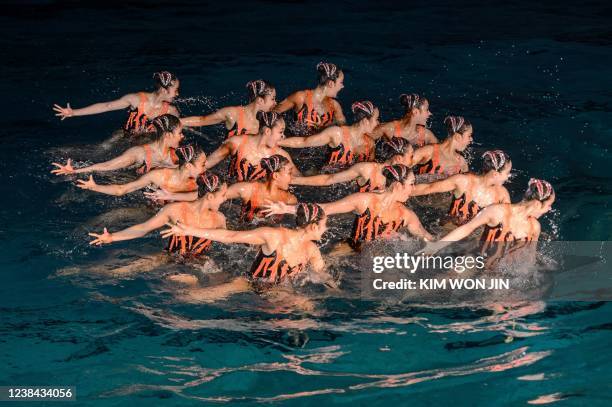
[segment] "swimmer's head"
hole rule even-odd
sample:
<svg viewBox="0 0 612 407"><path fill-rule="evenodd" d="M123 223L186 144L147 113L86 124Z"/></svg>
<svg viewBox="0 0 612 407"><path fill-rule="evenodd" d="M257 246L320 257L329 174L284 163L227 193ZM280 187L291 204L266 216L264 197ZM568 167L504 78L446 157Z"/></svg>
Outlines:
<svg viewBox="0 0 612 407"><path fill-rule="evenodd" d="M444 122L447 128L448 136L453 138L456 151L463 151L470 145L473 140L472 136L473 134L473 129L471 123L462 116L449 116L445 118Z"/></svg>
<svg viewBox="0 0 612 407"><path fill-rule="evenodd" d="M405 202L410 196L412 192L415 180L415 177L410 168L405 165L399 164L389 165L384 167L382 172L386 179L386 189L391 192L396 193L398 197L398 201Z"/></svg>
<svg viewBox="0 0 612 407"><path fill-rule="evenodd" d="M198 145L187 145L176 149L175 151L179 159L178 163L180 168L186 170L190 176L194 178L205 172L206 154Z"/></svg>
<svg viewBox="0 0 612 407"><path fill-rule="evenodd" d="M355 122L360 122L365 128L365 132L371 132L378 125L379 121L379 110L375 107L371 101L364 100L355 102L351 105L351 110L354 114Z"/></svg>
<svg viewBox="0 0 612 407"><path fill-rule="evenodd" d="M298 203L296 210L296 226L305 229L311 234L311 240L320 240L327 229L326 223L327 217L322 207L317 204L311 203Z"/></svg>
<svg viewBox="0 0 612 407"><path fill-rule="evenodd" d="M530 207L531 211L531 215L537 218L550 211L556 198L554 189L550 183L544 180L531 178L528 183L528 187L524 195L524 200L531 202L538 203L538 205L534 205Z"/></svg>
<svg viewBox="0 0 612 407"><path fill-rule="evenodd" d="M490 150L482 154L483 161L482 168L482 174L491 174L496 184L502 184L508 180L512 167L512 163L508 155L501 150Z"/></svg>
<svg viewBox="0 0 612 407"><path fill-rule="evenodd" d="M316 67L318 75L318 86L323 87L327 96L335 98L340 90L344 87L343 80L344 82L344 74L342 70L338 68L335 64L327 62L319 62Z"/></svg>
<svg viewBox="0 0 612 407"><path fill-rule="evenodd" d="M173 148L177 148L184 137L182 133L182 125L178 117L170 114L164 114L153 119L152 124L156 132L158 137L163 139L167 146Z"/></svg>
<svg viewBox="0 0 612 407"><path fill-rule="evenodd" d="M258 110L269 112L276 104L276 90L269 82L259 79L247 83L246 86L249 98L249 102L256 102Z"/></svg>
<svg viewBox="0 0 612 407"><path fill-rule="evenodd" d="M158 92L163 93L168 97L164 98L168 101L172 101L176 97L179 95L179 81L177 77L173 74L167 71L161 71L153 74L153 78L155 81L156 88Z"/></svg>
<svg viewBox="0 0 612 407"><path fill-rule="evenodd" d="M406 139L399 137L393 137L392 139L385 141L384 146L392 155L391 162L393 164L402 164L409 167L413 166L413 158L414 150L411 144Z"/></svg>
<svg viewBox="0 0 612 407"><path fill-rule="evenodd" d="M257 111L256 117L259 122L259 134L263 136L269 136L274 145L283 138L284 138L285 122L281 114L273 111L269 112Z"/></svg>
<svg viewBox="0 0 612 407"><path fill-rule="evenodd" d="M400 97L400 103L405 109L405 115L409 117L410 121L424 126L426 125L427 121L432 114L429 110L429 100L417 94L401 94Z"/></svg>
<svg viewBox="0 0 612 407"><path fill-rule="evenodd" d="M204 198L208 204L209 207L216 210L225 200L226 193L228 188L226 183L222 182L218 176L212 173L205 172L197 177L198 193L198 198Z"/></svg>
<svg viewBox="0 0 612 407"><path fill-rule="evenodd" d="M260 166L265 169L267 181L274 181L279 188L283 190L288 190L291 180L291 167L288 165L289 161L286 157L276 154L269 157L261 159Z"/></svg>

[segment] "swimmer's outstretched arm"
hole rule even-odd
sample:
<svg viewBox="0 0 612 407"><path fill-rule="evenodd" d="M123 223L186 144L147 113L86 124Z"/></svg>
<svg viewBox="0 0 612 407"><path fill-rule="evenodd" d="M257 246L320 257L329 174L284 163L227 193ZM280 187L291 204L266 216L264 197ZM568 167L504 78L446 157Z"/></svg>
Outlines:
<svg viewBox="0 0 612 407"><path fill-rule="evenodd" d="M425 242L430 242L434 240L434 237L424 228L417 215L411 210L405 207L405 211L403 215L403 219L409 232L414 236L422 238Z"/></svg>
<svg viewBox="0 0 612 407"><path fill-rule="evenodd" d="M59 168L51 171L52 174L58 175L62 175L83 173L96 172L111 171L128 167L134 164L141 164L144 160L144 153L142 147L132 147L126 151L120 156L108 161L77 169L73 169L70 158L65 166L56 162L51 164Z"/></svg>
<svg viewBox="0 0 612 407"><path fill-rule="evenodd" d="M291 109L294 109L295 107L303 104L303 97L302 92L295 92L279 103L275 106L274 111L280 113L282 113Z"/></svg>
<svg viewBox="0 0 612 407"><path fill-rule="evenodd" d="M330 174L323 174L306 177L294 177L291 182L291 184L296 185L321 186L327 186L338 183L342 183L351 181L363 175L366 164L367 165L372 163L358 163L341 172Z"/></svg>
<svg viewBox="0 0 612 407"><path fill-rule="evenodd" d="M156 169L146 174L134 181L126 184L122 184L100 185L95 182L92 175L90 175L88 180L77 180L77 187L109 195L120 196L146 187L151 184L157 184Z"/></svg>
<svg viewBox="0 0 612 407"><path fill-rule="evenodd" d="M208 229L192 227L180 223L173 225L167 225L171 228L161 231L162 237L166 238L174 235L181 236L193 236L223 243L240 243L252 245L263 245L267 243L271 236L275 236L280 231L276 228L262 227L246 231L235 231L224 229Z"/></svg>
<svg viewBox="0 0 612 407"><path fill-rule="evenodd" d="M217 124L232 119L231 115L232 111L232 107L225 107L214 112L208 115L202 116L194 116L186 117L181 119L181 125L191 127L202 126L207 126Z"/></svg>
<svg viewBox="0 0 612 407"><path fill-rule="evenodd" d="M144 195L148 198L154 201L194 201L198 199L198 191L174 193L161 189L151 192L145 192ZM242 196L246 196L252 187L251 183L244 182L240 182L230 186L227 190L226 196L226 200L238 198L246 199Z"/></svg>
<svg viewBox="0 0 612 407"><path fill-rule="evenodd" d="M232 139L225 142L216 150L208 156L205 164L205 168L208 169L212 168L220 162L231 154L231 149L229 143L232 143Z"/></svg>
<svg viewBox="0 0 612 407"><path fill-rule="evenodd" d="M466 181L466 176L461 174L457 174L445 179L440 181L434 182L427 184L415 184L412 194L414 196L418 196L452 191L461 187L465 187Z"/></svg>
<svg viewBox="0 0 612 407"><path fill-rule="evenodd" d="M479 227L487 224L491 226L498 224L500 219L503 215L501 208L503 206L496 204L494 204L480 211L474 218L464 225L458 227L443 237L437 242L428 243L426 247L422 251L428 254L434 254L440 250L453 242L462 240L468 236Z"/></svg>
<svg viewBox="0 0 612 407"><path fill-rule="evenodd" d="M319 203L320 206L324 211L326 215L330 215L353 212L354 211L360 213L364 212L367 208L370 201L370 193L354 193L337 201L329 203ZM296 215L297 205L290 205L280 202L273 202L267 201L262 207L262 211L267 217L275 215L288 214Z"/></svg>
<svg viewBox="0 0 612 407"><path fill-rule="evenodd" d="M129 106L136 107L139 103L139 99L137 94L127 94L120 98L119 99L107 102L98 103L79 109L72 109L69 102L65 108L58 105L59 104L54 104L53 109L58 117L62 120L69 117L92 115L112 111L128 108Z"/></svg>
<svg viewBox="0 0 612 407"><path fill-rule="evenodd" d="M430 144L425 146L421 147L414 150L413 159L413 165L421 164L429 160L431 157L433 153L433 148Z"/></svg>
<svg viewBox="0 0 612 407"><path fill-rule="evenodd" d="M341 143L342 136L340 127L336 126L332 126L327 128L321 132L317 134L306 137L292 137L279 141L278 143L281 147L294 148L316 147L328 145L337 145Z"/></svg>
<svg viewBox="0 0 612 407"><path fill-rule="evenodd" d="M373 140L377 140L383 137L390 139L394 136L394 129L393 122L389 122L385 123L380 123L369 135Z"/></svg>
<svg viewBox="0 0 612 407"><path fill-rule="evenodd" d="M89 236L96 238L90 242L90 245L97 245L108 244L114 242L139 238L154 230L162 227L170 221L170 214L172 211L172 207L166 206L159 211L155 216L143 223L135 225L121 231L113 233L109 233L105 227L102 234L89 233Z"/></svg>

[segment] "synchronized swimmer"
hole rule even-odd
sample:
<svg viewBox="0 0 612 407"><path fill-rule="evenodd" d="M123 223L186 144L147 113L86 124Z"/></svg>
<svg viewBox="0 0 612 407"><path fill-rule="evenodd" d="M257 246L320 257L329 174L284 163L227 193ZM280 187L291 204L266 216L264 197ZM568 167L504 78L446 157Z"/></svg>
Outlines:
<svg viewBox="0 0 612 407"><path fill-rule="evenodd" d="M352 103L353 123L348 125L336 96L344 86L344 72L332 63L322 62L317 65L318 80L315 88L295 92L277 104L275 87L262 79L247 83L249 105L228 106L206 115L179 118L179 112L172 103L178 95L179 79L167 71L155 73L156 91L127 94L117 100L77 109L56 105L52 108L61 119L122 109L131 109L121 133L141 142L110 161L79 168L73 167L71 158L66 164L54 163L53 175L68 175L134 168L141 177L126 184L100 185L92 177L77 180L78 188L118 196L151 186L157 190L144 193L148 198L165 205L149 220L121 231L91 233L93 246L142 237L150 232L168 225L161 235L170 239L166 250L185 258L200 257L215 243L258 245L259 250L252 267L228 283L206 288L200 299L213 300L247 290L278 296L281 291L295 299L299 297L290 287L295 277L309 271L314 280L335 287L336 283L326 269L325 261L316 243L326 233L328 216L345 213L355 214L352 230L338 245L348 251L360 251L364 245L374 240L395 238L403 229L425 243L425 251L432 253L455 241L466 239L478 228L483 227L480 250L492 262L540 238L539 218L551 210L556 196L552 185L546 181L532 178L521 202L511 204L509 192L504 185L510 176L512 161L504 151L496 149L484 152L481 173L472 173L463 153L473 141L473 125L462 116L448 116L444 121L448 135L442 142L426 127L431 116L428 99L418 94L402 94L399 99L406 112L400 119L381 123L379 109L366 99ZM428 231L415 212L406 205L411 197L449 192L451 197L446 226L448 234L438 239ZM228 138L215 150L207 153L196 145L181 146L183 127L207 126L224 123ZM321 187L354 181L353 193L332 202L299 202L289 186ZM322 148L328 149L324 165L310 165L303 176L287 149ZM240 223L246 230L228 230L225 215L219 210L223 202L234 199L241 201ZM277 226L286 213L296 216L296 228ZM229 162L226 178L211 173L227 158ZM376 157L376 150L388 152L386 159ZM154 140L134 138L144 134Z"/></svg>

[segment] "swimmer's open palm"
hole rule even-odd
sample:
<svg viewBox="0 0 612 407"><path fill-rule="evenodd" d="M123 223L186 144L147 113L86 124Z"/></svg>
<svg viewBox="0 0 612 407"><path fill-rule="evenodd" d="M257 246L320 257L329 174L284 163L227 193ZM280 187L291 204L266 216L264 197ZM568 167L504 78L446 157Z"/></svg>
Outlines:
<svg viewBox="0 0 612 407"><path fill-rule="evenodd" d="M79 188L89 190L93 189L97 185L94 180L92 175L90 175L88 179L89 180L77 180L77 182L76 186Z"/></svg>
<svg viewBox="0 0 612 407"><path fill-rule="evenodd" d="M66 118L71 117L75 114L74 113L69 103L68 102L67 107L64 108L57 104L54 104L53 109L56 113L56 116L60 117L62 121Z"/></svg>
<svg viewBox="0 0 612 407"><path fill-rule="evenodd" d="M262 206L261 213L268 217L275 215L279 215L292 212L290 210L290 206L284 203L280 202L274 202L269 200L265 200Z"/></svg>
<svg viewBox="0 0 612 407"><path fill-rule="evenodd" d="M170 228L160 231L162 238L168 238L174 236L185 236L185 232L186 228L182 223L177 222L176 224L169 223L165 224Z"/></svg>
<svg viewBox="0 0 612 407"><path fill-rule="evenodd" d="M88 235L95 238L95 239L90 242L89 244L91 245L95 245L99 246L99 245L112 243L112 234L108 232L107 228L104 228L103 233L101 234L92 233L88 233Z"/></svg>
<svg viewBox="0 0 612 407"><path fill-rule="evenodd" d="M171 200L171 196L169 192L162 189L158 189L153 191L147 192L145 190L144 195L145 197L153 201L162 201Z"/></svg>
<svg viewBox="0 0 612 407"><path fill-rule="evenodd" d="M60 175L67 175L76 173L72 165L72 160L68 158L66 165L63 165L59 163L53 163L51 164L57 167L57 168L49 172L53 173L51 174Z"/></svg>

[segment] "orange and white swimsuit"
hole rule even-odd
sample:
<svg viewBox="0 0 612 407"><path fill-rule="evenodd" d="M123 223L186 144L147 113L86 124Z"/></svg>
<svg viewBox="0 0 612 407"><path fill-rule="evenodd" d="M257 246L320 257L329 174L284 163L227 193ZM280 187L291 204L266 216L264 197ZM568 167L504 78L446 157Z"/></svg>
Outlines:
<svg viewBox="0 0 612 407"><path fill-rule="evenodd" d="M279 284L287 277L291 278L303 271L305 267L302 263L295 266L289 266L288 262L282 256L278 254L278 250L276 250L270 254L265 254L262 249L260 249L248 275L249 279L253 282L262 282L272 284ZM286 231L281 231L284 235L284 241L287 242Z"/></svg>
<svg viewBox="0 0 612 407"><path fill-rule="evenodd" d="M235 122L233 127L229 130L228 129L227 138L229 138L240 135L243 135L247 133L247 129L245 125L245 107L242 106L238 108L238 116Z"/></svg>
<svg viewBox="0 0 612 407"><path fill-rule="evenodd" d="M332 98L327 97L324 102L326 110L324 114L319 114L314 105L313 100L313 90L306 90L305 101L301 109L296 114L296 123L298 127L303 127L309 130L311 133L320 130L333 124L334 120L334 112L335 112L332 101Z"/></svg>
<svg viewBox="0 0 612 407"><path fill-rule="evenodd" d="M292 194L287 191L278 190L276 194L269 194L266 188L266 183L260 182L255 182L253 185L253 189L249 200L243 203L241 207L241 214L240 219L244 222L251 222L257 218L265 218L265 215L260 214L263 204L267 201L288 203L293 196ZM275 215L272 220L280 221L282 219L282 215Z"/></svg>
<svg viewBox="0 0 612 407"><path fill-rule="evenodd" d="M145 106L148 100L146 93L140 91L139 96L140 102L136 109L131 109L128 118L124 127L125 131L131 134L140 134L155 131L154 127L151 123L151 120L161 115L168 113L170 105L168 102L163 102L161 108L157 111L155 116L151 115L150 118L145 112Z"/></svg>
<svg viewBox="0 0 612 407"><path fill-rule="evenodd" d="M190 256L195 257L200 255L211 246L212 241L207 239L190 236L179 236L173 235L169 242L167 249L170 253L180 254L182 256ZM194 211L191 203L186 202L182 202L179 211L179 220L183 223L190 226L204 228L211 226L208 218L201 219L202 214Z"/></svg>
<svg viewBox="0 0 612 407"><path fill-rule="evenodd" d="M236 177L237 182L253 181L264 178L266 174L265 168L261 167L259 162L255 164L249 162L244 156L244 152L247 142L249 135L244 134L240 143L235 153L231 155L228 173L229 177ZM273 151L270 156L274 154Z"/></svg>
<svg viewBox="0 0 612 407"><path fill-rule="evenodd" d="M440 163L440 144L434 144L432 158L424 164L419 164L417 167L417 173L420 174L445 175L450 176L461 172L461 165L459 164L454 165L446 167Z"/></svg>
<svg viewBox="0 0 612 407"><path fill-rule="evenodd" d="M415 147L421 147L425 145L425 140L426 134L425 127L421 125L417 125L416 128L417 134L417 138L416 142L410 142ZM402 131L401 120L394 121L394 133L390 140L392 140L395 138L402 138Z"/></svg>
<svg viewBox="0 0 612 407"><path fill-rule="evenodd" d="M504 225L510 225L511 210L511 206L507 205L504 209L504 221L493 227L486 224L480 239L480 252L488 257L492 257L498 259L525 246L530 242L534 241L534 236L531 230L524 238L519 239L515 238L511 231L505 230Z"/></svg>
<svg viewBox="0 0 612 407"><path fill-rule="evenodd" d="M174 169L162 169L162 181L160 187L168 191L173 193L180 192L189 192L196 191L198 187L196 179L191 177L186 180L179 180L176 175L178 172Z"/></svg>
<svg viewBox="0 0 612 407"><path fill-rule="evenodd" d="M142 145L145 153L144 165L138 171L145 173L149 171L154 168L174 168L178 165L179 159L175 151L175 149L171 148L167 149L163 154L159 154L158 150L151 147L151 144Z"/></svg>
<svg viewBox="0 0 612 407"><path fill-rule="evenodd" d="M388 235L399 230L400 228L404 226L404 219L391 219L384 222L380 209L368 208L361 214L356 216L353 225L351 237L349 238L348 242L351 247L356 250L360 249L363 242L371 241L383 236Z"/></svg>
<svg viewBox="0 0 612 407"><path fill-rule="evenodd" d="M458 226L462 225L468 222L478 214L481 209L477 203L471 199L471 195L467 190L459 197L454 196L449 209L449 215L453 223Z"/></svg>
<svg viewBox="0 0 612 407"><path fill-rule="evenodd" d="M371 138L365 134L363 134L363 144L359 146L352 146L349 127L345 126L341 127L342 135L342 142L338 146L333 148L329 147L327 166L345 166L350 165L356 162L363 162L374 161L375 155L375 147Z"/></svg>

